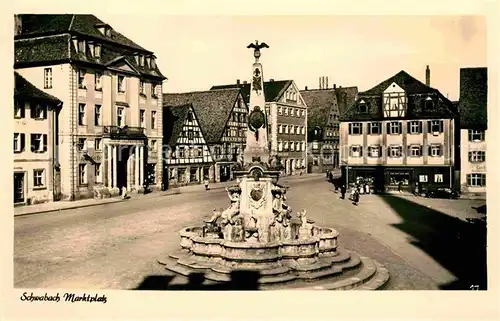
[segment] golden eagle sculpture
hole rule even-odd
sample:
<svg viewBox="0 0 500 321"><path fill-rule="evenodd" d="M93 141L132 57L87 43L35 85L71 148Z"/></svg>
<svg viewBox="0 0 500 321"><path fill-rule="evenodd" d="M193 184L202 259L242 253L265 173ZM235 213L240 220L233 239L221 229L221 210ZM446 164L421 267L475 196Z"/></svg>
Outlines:
<svg viewBox="0 0 500 321"><path fill-rule="evenodd" d="M252 43L247 46L247 48L253 48L254 50L254 57L255 57L257 61L261 55L260 53L260 49L265 48L269 48L269 46L264 42L263 42L259 44L258 40L256 40L255 43Z"/></svg>

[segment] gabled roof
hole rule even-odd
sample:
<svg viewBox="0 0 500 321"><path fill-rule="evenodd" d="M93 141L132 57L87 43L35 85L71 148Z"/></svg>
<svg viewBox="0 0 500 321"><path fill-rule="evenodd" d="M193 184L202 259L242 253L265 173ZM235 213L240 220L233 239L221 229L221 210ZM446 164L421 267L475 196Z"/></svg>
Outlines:
<svg viewBox="0 0 500 321"><path fill-rule="evenodd" d="M171 147L175 147L179 135L182 131L183 126L185 122L189 111L193 106L190 104L184 104L186 105L174 106L165 106L163 111L164 115L164 120L163 124L164 132L164 138L167 144Z"/></svg>
<svg viewBox="0 0 500 321"><path fill-rule="evenodd" d="M279 100L283 95L287 88L292 84L293 80L280 80L278 81L270 81L264 82L264 93L266 102L275 102ZM248 105L250 98L250 83L245 84L240 84L218 85L214 86L209 90L225 89L236 88L240 88L244 99Z"/></svg>
<svg viewBox="0 0 500 321"><path fill-rule="evenodd" d="M386 118L383 115L383 93L393 82L402 88L405 92L407 100L407 110L406 115L402 118L409 119L455 118L458 114L454 109L452 102L441 94L438 90L424 84L404 71L402 71L385 80L374 87L366 91L358 93L356 100L351 104L347 103L347 109L341 114L340 121L360 121L381 120ZM424 101L429 98L433 100L433 109L426 109ZM360 112L360 102L365 102L366 112Z"/></svg>
<svg viewBox="0 0 500 321"><path fill-rule="evenodd" d="M35 36L53 35L66 33L79 34L95 38L125 46L148 53L152 53L142 47L115 30L111 29L111 38L104 35L95 27L108 25L94 15L88 14L21 14L18 15L22 22L22 33L14 38L16 39L31 38Z"/></svg>
<svg viewBox="0 0 500 321"><path fill-rule="evenodd" d="M139 66L134 57L137 53L154 57L152 52L147 50L136 44L129 39L114 30L111 31L111 37L103 35L98 29L104 22L92 15L54 15L19 15L22 22L22 34L15 36L15 52L14 67L19 68L40 65L75 62L106 68L108 63L122 57L143 76L155 79L166 79L160 71L157 65L151 66ZM81 40L93 41L101 46L101 56L97 59L87 49L85 53L77 52L71 36L76 36Z"/></svg>
<svg viewBox="0 0 500 321"><path fill-rule="evenodd" d="M468 128L487 129L487 93L488 89L487 78L487 68L483 67L484 68L460 68L460 96L459 101L460 123L460 128Z"/></svg>
<svg viewBox="0 0 500 321"><path fill-rule="evenodd" d="M436 89L431 88L413 77L403 70L402 71L380 83L374 87L359 94L364 96L371 95L380 95L394 82L400 86L406 93L411 94L434 93Z"/></svg>
<svg viewBox="0 0 500 321"><path fill-rule="evenodd" d="M338 108L337 97L334 88L330 89L304 90L300 92L305 102L308 107L308 128L314 128L318 126L322 128L327 126L330 117L329 116L332 110L338 114Z"/></svg>
<svg viewBox="0 0 500 321"><path fill-rule="evenodd" d="M49 94L38 88L32 84L18 73L14 71L15 80L14 97L15 99L30 100L39 100L47 102L54 104L58 104L62 102L57 98Z"/></svg>
<svg viewBox="0 0 500 321"><path fill-rule="evenodd" d="M164 106L179 106L191 103L196 114L198 121L206 139L207 143L218 143L221 139L225 128L237 98L240 93L240 89L236 88L231 88L227 89L222 89L205 91L181 93L171 93L163 94L163 100Z"/></svg>

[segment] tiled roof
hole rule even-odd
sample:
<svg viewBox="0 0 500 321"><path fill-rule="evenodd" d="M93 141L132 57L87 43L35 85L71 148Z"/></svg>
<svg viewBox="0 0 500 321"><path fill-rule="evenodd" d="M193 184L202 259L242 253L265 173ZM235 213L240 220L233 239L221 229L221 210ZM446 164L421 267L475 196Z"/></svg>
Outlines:
<svg viewBox="0 0 500 321"><path fill-rule="evenodd" d="M286 89L292 84L292 80L280 80L278 81L270 81L264 82L264 93L266 102L274 102L279 100L282 96ZM240 88L244 99L247 104L249 103L250 95L250 83L244 84L238 84L222 85L218 85L211 87L211 90L221 89Z"/></svg>
<svg viewBox="0 0 500 321"><path fill-rule="evenodd" d="M186 105L174 106L164 106L163 118L164 138L167 144L171 147L175 146L180 133L182 132L182 129L189 111L193 105L187 103Z"/></svg>
<svg viewBox="0 0 500 321"><path fill-rule="evenodd" d="M374 87L366 91L358 93L357 98L353 99L356 96L351 92L348 97L347 107L340 117L340 121L359 121L380 120L384 119L383 114L383 92L394 82L398 85L405 91L407 99L407 112L404 118L411 119L451 118L455 118L457 114L451 101L445 97L437 90L422 83L404 71L402 71L397 74L380 83ZM429 96L434 102L432 110L425 108L424 102ZM365 101L367 108L367 112L360 112L359 106L361 101ZM352 104L349 100L353 101Z"/></svg>
<svg viewBox="0 0 500 321"><path fill-rule="evenodd" d="M151 67L139 66L134 57L137 54L151 55L153 54L112 29L111 38L103 35L96 27L104 22L92 15L20 15L23 22L23 33L15 37L15 68L21 68L27 66L66 62L77 62L94 65L106 68L108 63L117 57L124 56L127 61L137 69L142 76L165 79L157 65ZM88 49L83 53L77 51L71 39L72 34L80 37L77 39L92 40L101 46L101 57L97 58L92 56Z"/></svg>
<svg viewBox="0 0 500 321"><path fill-rule="evenodd" d="M347 109L350 106L354 104L358 96L358 88L354 86L350 87L337 87L335 93L336 91L337 100L339 111L340 114L344 113Z"/></svg>
<svg viewBox="0 0 500 321"><path fill-rule="evenodd" d="M331 89L317 90L304 90L300 92L305 102L308 107L308 129L314 128L318 126L322 128L326 127L328 123L330 112L331 114L332 110L338 114L338 110L337 97L335 94L335 89Z"/></svg>
<svg viewBox="0 0 500 321"><path fill-rule="evenodd" d="M188 104L192 105L201 128L208 143L219 143L225 127L229 119L230 115L240 91L238 88L230 88L228 89L222 89L196 92L178 93L168 93L163 95L164 106L178 106Z"/></svg>
<svg viewBox="0 0 500 321"><path fill-rule="evenodd" d="M36 100L40 100L53 103L53 104L57 104L61 102L59 99L39 89L23 77L18 73L14 72L15 79L14 98L18 99L29 100L31 99Z"/></svg>
<svg viewBox="0 0 500 321"><path fill-rule="evenodd" d="M460 68L460 96L459 101L460 123L460 128L468 128L487 129L487 92L488 88L487 79L487 68Z"/></svg>

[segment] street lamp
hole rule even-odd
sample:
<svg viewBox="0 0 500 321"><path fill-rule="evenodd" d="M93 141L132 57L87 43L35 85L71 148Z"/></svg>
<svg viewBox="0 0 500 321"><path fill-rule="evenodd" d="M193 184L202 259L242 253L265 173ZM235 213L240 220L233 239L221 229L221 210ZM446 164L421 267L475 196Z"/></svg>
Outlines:
<svg viewBox="0 0 500 321"><path fill-rule="evenodd" d="M348 162L342 161L341 160L341 164L346 166L346 189L348 186L348 173L349 167L347 163Z"/></svg>

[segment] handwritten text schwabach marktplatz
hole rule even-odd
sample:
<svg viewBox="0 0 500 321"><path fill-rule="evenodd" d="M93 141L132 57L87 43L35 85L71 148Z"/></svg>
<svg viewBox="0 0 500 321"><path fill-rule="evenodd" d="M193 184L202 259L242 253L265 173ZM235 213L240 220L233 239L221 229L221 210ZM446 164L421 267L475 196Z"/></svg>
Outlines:
<svg viewBox="0 0 500 321"><path fill-rule="evenodd" d="M64 293L61 297L65 300L61 302L86 302L93 303L91 302L107 303L107 297L104 295L100 295L96 294L92 296L91 294L86 293L82 294L68 293ZM24 292L20 298L21 301L28 302L48 301L51 302L60 302L61 298L59 292L54 295L49 295L46 293L43 295L35 295L32 291L29 295L28 292Z"/></svg>

